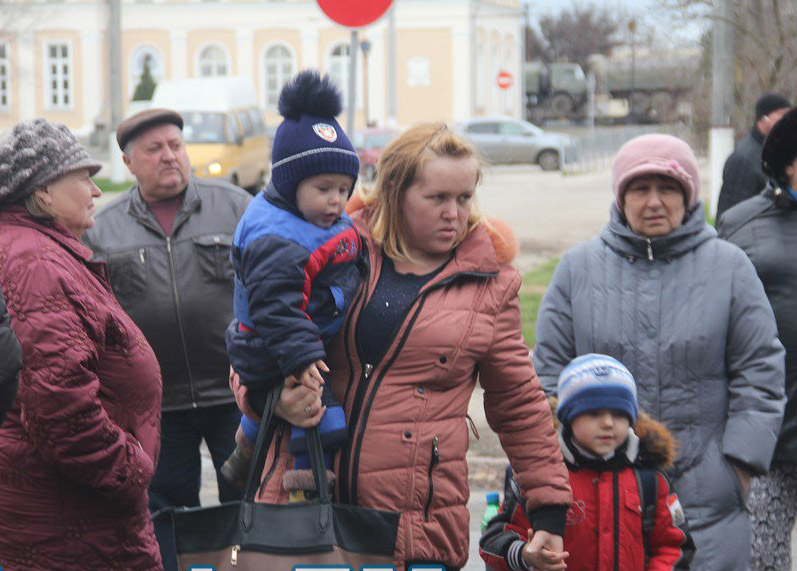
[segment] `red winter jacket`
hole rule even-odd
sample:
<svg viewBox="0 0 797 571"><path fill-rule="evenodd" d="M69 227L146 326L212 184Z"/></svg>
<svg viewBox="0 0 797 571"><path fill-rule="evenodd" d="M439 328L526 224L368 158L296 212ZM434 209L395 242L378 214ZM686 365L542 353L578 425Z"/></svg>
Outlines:
<svg viewBox="0 0 797 571"><path fill-rule="evenodd" d="M479 225L457 248L453 258L421 291L381 362L369 366L358 359L355 338L360 314L375 290L381 268L381 250L369 236L367 209L352 215L370 254L369 274L329 354L330 386L345 408L350 440L335 462L338 498L343 502L402 513L394 561L400 571L407 560L439 561L458 568L464 566L468 553L468 491L466 453L469 443L466 412L477 378L484 390L484 404L488 420L516 469L524 499L540 527L563 518L570 500L566 469L558 446L548 406L521 335L518 296L520 277L508 262L502 237ZM267 483L264 498L272 503L286 500L280 484L288 457L285 453Z"/></svg>
<svg viewBox="0 0 797 571"><path fill-rule="evenodd" d="M676 495L660 470L671 464L675 449L673 439L661 424L642 413L634 428L639 434L638 446L629 440L625 460L611 469L599 470L579 466L575 455L560 436L562 447L569 470L574 500L568 515L563 547L570 554L566 561L568 571L667 571L688 569L695 549ZM480 542L480 555L494 571L527 571L520 554L528 537L527 533L531 526L525 511L510 491L505 499L501 512L491 521ZM654 526L647 532L648 560L646 565L642 509L637 473L641 469L654 470L657 481Z"/></svg>
<svg viewBox="0 0 797 571"><path fill-rule="evenodd" d="M127 570L144 571L163 569L148 509L147 486L152 477L159 449L161 383L158 362L142 334L117 303L105 275L104 264L89 262L91 252L62 225L45 226L32 219L23 208L11 206L0 212L0 280L13 327L23 349L23 363L17 400L0 432L0 567L6 570Z"/></svg>

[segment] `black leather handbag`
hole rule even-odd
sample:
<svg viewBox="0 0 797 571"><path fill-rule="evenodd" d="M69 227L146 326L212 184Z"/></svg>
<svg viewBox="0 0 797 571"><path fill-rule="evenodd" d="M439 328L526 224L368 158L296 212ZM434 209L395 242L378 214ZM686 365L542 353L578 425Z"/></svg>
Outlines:
<svg viewBox="0 0 797 571"><path fill-rule="evenodd" d="M349 566L355 570L364 565L391 567L399 523L399 513L331 503L320 437L317 427L306 431L307 443L319 499L312 503L278 505L255 503L254 499L261 480L267 450L274 433L273 415L282 387L269 393L258 436L245 494L243 500L210 507L176 509L172 513L178 562L180 570L212 568L218 571L292 571L296 565L334 565Z"/></svg>

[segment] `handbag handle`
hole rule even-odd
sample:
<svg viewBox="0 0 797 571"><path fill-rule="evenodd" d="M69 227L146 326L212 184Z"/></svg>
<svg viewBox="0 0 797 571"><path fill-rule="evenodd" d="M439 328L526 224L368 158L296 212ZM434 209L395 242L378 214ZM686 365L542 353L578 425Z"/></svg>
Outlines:
<svg viewBox="0 0 797 571"><path fill-rule="evenodd" d="M265 464L268 449L276 429L276 423L272 422L275 409L281 395L282 383L268 392L259 430L253 453L253 460L250 465L245 495L243 500L244 504L253 504ZM324 504L330 504L331 500L321 440L317 425L304 431L307 444L309 457L320 502Z"/></svg>

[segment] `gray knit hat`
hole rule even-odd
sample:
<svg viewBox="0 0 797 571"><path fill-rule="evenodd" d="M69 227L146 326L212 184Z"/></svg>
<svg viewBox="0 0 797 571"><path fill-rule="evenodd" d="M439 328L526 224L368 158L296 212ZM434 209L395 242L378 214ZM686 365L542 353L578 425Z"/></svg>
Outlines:
<svg viewBox="0 0 797 571"><path fill-rule="evenodd" d="M91 177L101 169L100 163L90 157L87 151L65 125L51 123L44 118L18 123L7 138L0 143L0 205L17 202L65 174L82 169L89 169Z"/></svg>

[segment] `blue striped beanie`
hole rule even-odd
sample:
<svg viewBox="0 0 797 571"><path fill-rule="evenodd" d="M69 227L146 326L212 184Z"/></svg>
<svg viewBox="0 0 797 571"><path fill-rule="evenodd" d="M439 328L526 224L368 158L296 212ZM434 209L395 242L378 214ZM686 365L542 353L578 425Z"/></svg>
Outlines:
<svg viewBox="0 0 797 571"><path fill-rule="evenodd" d="M636 382L629 370L619 361L609 356L595 353L581 356L571 361L561 373L558 382L558 393L559 403L556 414L564 426L569 426L576 416L586 412L603 409L620 411L628 416L632 424L636 421L638 410Z"/></svg>

